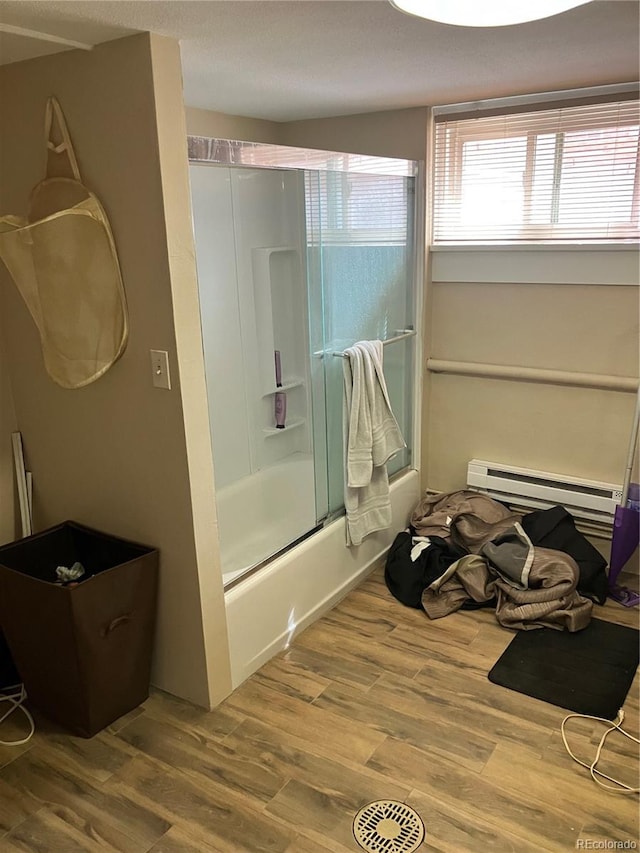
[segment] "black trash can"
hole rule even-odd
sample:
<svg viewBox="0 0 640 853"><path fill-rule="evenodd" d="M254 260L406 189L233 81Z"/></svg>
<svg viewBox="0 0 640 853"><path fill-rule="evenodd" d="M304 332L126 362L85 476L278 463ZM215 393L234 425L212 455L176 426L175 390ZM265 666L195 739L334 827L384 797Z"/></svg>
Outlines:
<svg viewBox="0 0 640 853"><path fill-rule="evenodd" d="M158 578L158 553L156 549L122 539L67 521L57 526L0 548L0 624L31 703L49 717L79 735L90 737L144 701L148 695L155 620ZM86 572L77 583L61 584L57 582L56 567L70 567L76 562L81 563Z"/></svg>

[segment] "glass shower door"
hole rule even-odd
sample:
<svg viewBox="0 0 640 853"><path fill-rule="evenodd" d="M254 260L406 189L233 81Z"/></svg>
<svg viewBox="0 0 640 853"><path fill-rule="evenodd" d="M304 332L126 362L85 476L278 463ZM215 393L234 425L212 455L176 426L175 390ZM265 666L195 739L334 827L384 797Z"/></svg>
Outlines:
<svg viewBox="0 0 640 853"><path fill-rule="evenodd" d="M312 356L312 396L314 408L314 450L316 462L316 504L330 514L342 509L344 501L343 421L343 359L336 355L357 341L400 339L384 346L383 359L385 377L393 410L408 446L390 461L388 470L392 475L411 463L413 364L414 338L404 334L414 329L414 280L413 209L414 177L327 171L305 173L305 190L307 230L307 258Z"/></svg>
<svg viewBox="0 0 640 853"><path fill-rule="evenodd" d="M390 475L411 465L413 416L414 324L413 162L237 142L191 138L190 143L192 193L206 374L215 478L218 530L225 588L230 586L344 508L343 415L343 349L360 340L394 340L384 347L384 370L392 407L408 446L388 463ZM274 368L277 350L281 372Z"/></svg>

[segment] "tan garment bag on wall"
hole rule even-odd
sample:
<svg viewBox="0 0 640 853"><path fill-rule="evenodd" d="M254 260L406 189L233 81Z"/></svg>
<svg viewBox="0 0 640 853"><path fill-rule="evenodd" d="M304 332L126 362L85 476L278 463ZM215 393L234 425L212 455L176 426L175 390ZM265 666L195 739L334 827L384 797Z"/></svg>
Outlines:
<svg viewBox="0 0 640 853"><path fill-rule="evenodd" d="M0 255L16 284L39 330L46 370L55 382L66 389L79 388L96 380L122 355L127 343L128 327L126 300L114 241L107 217L98 199L82 184L76 159L61 109L56 99L52 97L47 102L45 125L47 149L46 178L33 189L27 218L8 216L0 218ZM53 141L55 123L58 142Z"/></svg>

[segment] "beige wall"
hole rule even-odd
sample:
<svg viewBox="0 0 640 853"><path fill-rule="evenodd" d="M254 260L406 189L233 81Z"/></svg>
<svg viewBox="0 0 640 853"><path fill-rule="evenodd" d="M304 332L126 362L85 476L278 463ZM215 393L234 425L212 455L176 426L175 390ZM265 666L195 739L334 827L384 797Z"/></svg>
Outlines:
<svg viewBox="0 0 640 853"><path fill-rule="evenodd" d="M202 383L202 353L193 345L187 354L190 363L179 365L185 322L194 323L195 272L192 240L188 230L188 193L178 46L160 38L143 34L97 46L92 52L73 51L4 67L0 70L0 99L3 111L0 142L1 211L24 213L30 188L42 177L44 158L42 127L46 96L56 94L64 110L85 183L99 196L110 218L119 255L130 313L130 340L122 359L98 381L78 391L62 390L46 376L36 330L11 280L1 271L0 294L17 420L34 477L34 510L37 530L68 518L160 548L161 578L153 683L204 706L229 688L228 660L220 575L214 550L202 552L195 531L190 476L194 444L186 439L182 396ZM167 392L152 388L149 349L168 350L174 388ZM212 648L206 648L202 609L216 626L219 656L218 685L209 685ZM187 429L198 428L197 412L189 411ZM207 495L198 497L211 507L213 482ZM210 450L205 446L205 470L211 465ZM179 315L177 343L173 312ZM186 299L177 297L186 288Z"/></svg>
<svg viewBox="0 0 640 853"><path fill-rule="evenodd" d="M628 250L606 252L574 251L565 266L562 254L540 248L537 258L528 258L517 249L485 253L481 263L464 252L434 253L429 353L432 359L475 364L502 365L624 377L638 377L638 321L637 252ZM522 381L434 373L430 378L429 418L423 425L423 451L427 472L424 484L434 489L451 490L465 485L467 461L476 458L615 483L622 483L635 402L634 393ZM590 281L601 262L609 283L578 284L576 280ZM531 269L544 281L532 282Z"/></svg>
<svg viewBox="0 0 640 853"><path fill-rule="evenodd" d="M186 111L187 132L192 135L224 139L233 139L265 143L282 144L281 135L282 125L276 122L231 115L202 109L187 107Z"/></svg>
<svg viewBox="0 0 640 853"><path fill-rule="evenodd" d="M162 178L166 240L170 272L177 359L179 364L192 516L201 604L203 616L202 625L207 673L209 706L217 705L230 691L231 678L214 489L214 478L202 339L200 333L200 304L194 244L185 115L182 109L182 76L176 72L181 67L178 42L152 35L152 55L160 167Z"/></svg>
<svg viewBox="0 0 640 853"><path fill-rule="evenodd" d="M406 159L424 160L426 147L428 110L424 108L413 108L323 119L316 119L286 123L283 127L283 143L288 145Z"/></svg>

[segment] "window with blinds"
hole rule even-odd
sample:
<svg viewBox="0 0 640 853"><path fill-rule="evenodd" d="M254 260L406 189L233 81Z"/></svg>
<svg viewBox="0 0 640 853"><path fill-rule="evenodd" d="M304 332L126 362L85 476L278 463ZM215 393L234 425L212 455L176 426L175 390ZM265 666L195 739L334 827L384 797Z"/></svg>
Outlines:
<svg viewBox="0 0 640 853"><path fill-rule="evenodd" d="M500 243L554 241L577 242L589 241L598 242L637 240L640 235L640 205L639 100L635 100L467 118L440 116L436 118L433 229L433 243Z"/></svg>

